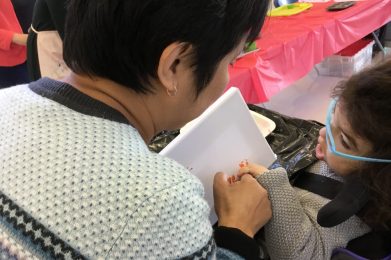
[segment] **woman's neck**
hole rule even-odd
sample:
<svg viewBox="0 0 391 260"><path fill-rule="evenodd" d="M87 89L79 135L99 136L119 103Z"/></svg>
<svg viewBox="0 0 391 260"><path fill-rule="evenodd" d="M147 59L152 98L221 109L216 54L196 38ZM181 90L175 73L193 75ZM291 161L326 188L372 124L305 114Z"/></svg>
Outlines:
<svg viewBox="0 0 391 260"><path fill-rule="evenodd" d="M153 116L146 103L145 99L145 95L139 94L112 81L96 77L90 77L72 73L67 77L62 80L69 84L81 92L93 98L102 102L118 111L125 116L131 125L137 129L145 142L149 143L158 131L155 125Z"/></svg>

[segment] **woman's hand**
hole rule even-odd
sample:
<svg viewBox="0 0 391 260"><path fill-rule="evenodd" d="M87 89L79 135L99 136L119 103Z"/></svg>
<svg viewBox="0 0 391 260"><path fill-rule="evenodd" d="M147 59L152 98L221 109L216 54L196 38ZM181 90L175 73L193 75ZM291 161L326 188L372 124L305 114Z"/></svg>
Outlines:
<svg viewBox="0 0 391 260"><path fill-rule="evenodd" d="M218 225L223 226L237 228L249 236L254 237L258 230L268 222L272 216L271 205L269 200L267 191L249 174L244 174L237 180L233 182L229 181L227 175L221 173L217 173L214 178L214 186L213 184L215 210L218 217Z"/></svg>
<svg viewBox="0 0 391 260"><path fill-rule="evenodd" d="M22 34L16 33L13 35L12 42L18 45L20 45L25 46L27 43L27 39L28 35L26 34Z"/></svg>

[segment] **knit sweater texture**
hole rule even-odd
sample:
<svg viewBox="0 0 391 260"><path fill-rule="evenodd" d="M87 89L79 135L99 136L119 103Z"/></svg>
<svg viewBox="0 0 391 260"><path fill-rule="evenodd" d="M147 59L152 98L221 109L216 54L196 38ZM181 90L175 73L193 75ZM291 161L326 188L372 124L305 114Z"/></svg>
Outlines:
<svg viewBox="0 0 391 260"><path fill-rule="evenodd" d="M353 216L344 222L332 228L325 228L320 226L317 222L317 214L320 208L326 204L329 200L311 192L290 186L286 171L282 168L277 168L257 177L257 180L268 190L272 206L272 219L265 225L265 241L267 249L271 259L330 259L333 249L340 247L345 247L350 240L360 236L370 231L370 228L360 220L357 216ZM320 161L307 170L311 172L335 179L341 180L341 178L332 173L323 161Z"/></svg>
<svg viewBox="0 0 391 260"><path fill-rule="evenodd" d="M171 259L189 256L199 259L213 258L216 253L216 246L212 236L212 228L208 218L210 209L204 198L204 190L201 182L186 169L174 161L149 151L138 132L118 112L114 121L109 108L94 99L75 102L77 94L73 93L63 96L75 96L68 100L74 107L87 105L91 109L85 113L78 112L51 99L44 97L54 89L58 92L69 92L69 87L47 78L30 84L14 87L0 91L0 251L12 258L33 258L46 259L50 258L137 259ZM233 258L240 259L238 255L222 249Z"/></svg>

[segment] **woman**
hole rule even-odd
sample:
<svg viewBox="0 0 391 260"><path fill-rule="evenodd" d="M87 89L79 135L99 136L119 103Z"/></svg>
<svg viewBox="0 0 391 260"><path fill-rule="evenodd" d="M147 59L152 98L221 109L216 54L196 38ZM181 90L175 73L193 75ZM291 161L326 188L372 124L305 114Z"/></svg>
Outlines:
<svg viewBox="0 0 391 260"><path fill-rule="evenodd" d="M12 4L11 0L1 0L0 3L0 88L8 87L14 85L28 82L26 67L24 63L26 60L26 46L27 35L23 33L22 29L19 23Z"/></svg>
<svg viewBox="0 0 391 260"><path fill-rule="evenodd" d="M268 7L268 1L250 0L218 1L200 0L128 1L124 0L82 1L70 0L64 40L64 59L73 72L62 82L45 78L26 86L15 87L0 93L0 191L3 214L0 219L0 230L9 255L45 258L76 257L82 258L155 259L189 258L208 259L215 256L236 259L257 259L259 251L252 237L271 216L267 192L250 176L231 186L223 174L216 175L216 205L219 205L219 222L213 237L211 224L208 219L209 208L203 197L203 188L199 180L184 167L171 160L149 151L146 145L158 132L179 128L205 110L223 91L228 80L228 66L242 50L247 40L253 40L258 34Z"/></svg>
<svg viewBox="0 0 391 260"><path fill-rule="evenodd" d="M242 173L250 173L268 190L272 204L273 216L271 220L265 227L266 245L272 259L330 259L331 255L337 259L346 259L348 253L348 259L381 259L391 253L391 208L390 204L391 196L391 165L391 101L391 60L369 69L353 76L349 80L341 82L334 92L334 99L330 105L327 118L326 127L320 130L316 151L316 155L320 162L311 167L308 171L316 174L313 179L322 179L319 183L315 183L316 194L309 192L308 185L298 185L306 189L293 188L289 183L285 170L280 168L269 171L261 166L250 163L242 169ZM344 181L344 186L332 201L324 197L339 185L339 181ZM329 182L334 183L334 187L326 186ZM337 248L347 247L351 252ZM327 181L330 177L334 181Z"/></svg>
<svg viewBox="0 0 391 260"><path fill-rule="evenodd" d="M30 80L37 80L42 77L50 77L54 79L61 79L70 72L63 60L63 44L66 9L66 0L37 0L34 7L32 24L29 32L27 61Z"/></svg>

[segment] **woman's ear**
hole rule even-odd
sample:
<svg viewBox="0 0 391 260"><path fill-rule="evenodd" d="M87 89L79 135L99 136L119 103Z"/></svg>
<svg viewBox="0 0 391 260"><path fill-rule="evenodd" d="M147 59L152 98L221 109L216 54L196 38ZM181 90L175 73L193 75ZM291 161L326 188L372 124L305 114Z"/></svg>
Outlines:
<svg viewBox="0 0 391 260"><path fill-rule="evenodd" d="M174 42L166 47L163 51L158 64L157 72L158 78L165 90L169 96L175 96L176 94L179 80L178 67L183 64L184 59L187 54L189 45L185 43Z"/></svg>

